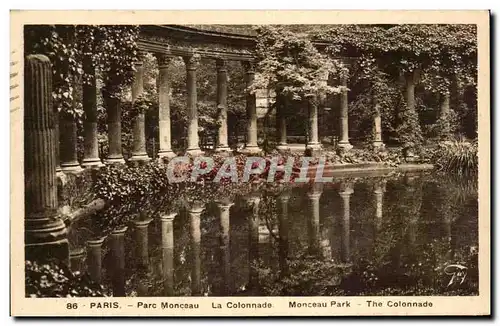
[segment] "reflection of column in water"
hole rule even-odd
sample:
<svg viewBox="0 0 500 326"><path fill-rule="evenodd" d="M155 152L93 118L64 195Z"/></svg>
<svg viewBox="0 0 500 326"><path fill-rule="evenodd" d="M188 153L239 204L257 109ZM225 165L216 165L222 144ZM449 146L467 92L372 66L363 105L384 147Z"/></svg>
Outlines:
<svg viewBox="0 0 500 326"><path fill-rule="evenodd" d="M134 227L134 231L136 250L136 268L138 269L147 271L149 269L148 240L148 227L152 219L148 219L146 220L137 220L133 222Z"/></svg>
<svg viewBox="0 0 500 326"><path fill-rule="evenodd" d="M84 264L85 251L84 248L76 248L71 250L69 255L70 259L70 267L72 272L81 274L83 272Z"/></svg>
<svg viewBox="0 0 500 326"><path fill-rule="evenodd" d="M87 261L88 271L91 279L96 283L101 284L102 278L102 245L105 238L98 238L100 239L87 240Z"/></svg>
<svg viewBox="0 0 500 326"><path fill-rule="evenodd" d="M121 297L125 296L125 263L124 240L124 235L128 227L124 226L113 230L110 236L111 244L112 270L112 278L113 296L117 297Z"/></svg>
<svg viewBox="0 0 500 326"><path fill-rule="evenodd" d="M231 292L231 286L230 255L230 240L229 236L230 224L230 208L234 203L216 203L219 209L220 235L220 253L222 269L223 288L221 290L221 295L229 295Z"/></svg>
<svg viewBox="0 0 500 326"><path fill-rule="evenodd" d="M339 193L342 199L343 214L342 223L342 230L343 230L342 234L341 257L342 261L346 262L350 260L350 198L354 191L352 183L342 183Z"/></svg>
<svg viewBox="0 0 500 326"><path fill-rule="evenodd" d="M417 175L406 174L404 179L406 186L405 192L406 190L409 194L407 198L408 202L407 204L410 209L408 213L408 222L406 226L406 234L410 248L415 244L417 238L418 224L420 216L420 212L422 200L422 191L420 191L419 186L416 182Z"/></svg>
<svg viewBox="0 0 500 326"><path fill-rule="evenodd" d="M288 233L288 202L290 198L290 195L288 191L283 191L278 198L278 217L279 239L279 261L281 273L281 277L285 277L289 274L288 259L289 246Z"/></svg>
<svg viewBox="0 0 500 326"><path fill-rule="evenodd" d="M251 197L248 201L252 208L251 214L248 218L249 240L249 280L248 285L249 289L253 289L257 288L258 284L258 270L255 265L258 263L259 255L259 213L258 215L260 199L257 195L256 197Z"/></svg>
<svg viewBox="0 0 500 326"><path fill-rule="evenodd" d="M319 255L319 233L320 211L320 198L322 193L320 188L315 187L308 193L310 208L310 213L308 217L308 231L309 253L312 255Z"/></svg>
<svg viewBox="0 0 500 326"><path fill-rule="evenodd" d="M383 201L384 193L386 189L386 181L384 180L379 180L381 181L376 181L374 185L374 191L373 189L375 204L375 224L377 231L381 228L383 221Z"/></svg>
<svg viewBox="0 0 500 326"><path fill-rule="evenodd" d="M164 296L174 296L174 242L173 223L175 216L176 218L177 213L171 213L173 214L161 215L161 230L162 252L162 271L164 287Z"/></svg>
<svg viewBox="0 0 500 326"><path fill-rule="evenodd" d="M201 252L200 245L201 239L200 218L203 211L204 207L200 205L194 205L189 207L188 211L190 222L190 231L192 268L191 273L191 296L197 296L201 295L201 258L200 256Z"/></svg>

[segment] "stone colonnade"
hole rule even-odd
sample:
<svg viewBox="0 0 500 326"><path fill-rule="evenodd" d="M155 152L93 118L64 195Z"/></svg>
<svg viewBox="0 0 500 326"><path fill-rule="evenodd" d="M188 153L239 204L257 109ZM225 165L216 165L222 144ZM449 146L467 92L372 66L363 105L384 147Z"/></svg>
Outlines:
<svg viewBox="0 0 500 326"><path fill-rule="evenodd" d="M179 54L153 52L157 60L159 73L158 84L159 112L159 150L157 154L158 158L170 158L177 155L172 150L171 120L170 103L170 79L168 70L171 60L177 55L183 58L186 68L187 111L188 115L187 147L185 153L194 156L203 154L199 144L196 74L200 61L200 55L193 52L186 51ZM60 118L60 162L60 166L63 172L78 172L83 167L99 167L103 165L99 157L97 123L97 90L94 78L92 82L83 85L83 107L86 117L84 124L84 157L80 165L77 160L76 125L72 118ZM228 83L227 59L221 58L213 58L216 62L217 76L217 106L219 113L218 120L220 125L215 151L220 152L231 152L228 143L227 109ZM108 133L109 153L104 163L109 164L124 163L121 140L121 110L119 98L105 97L105 104L108 114ZM145 162L151 160L146 151L145 114L139 111L133 122L133 146L130 161ZM248 92L246 98L246 107L248 120L247 133L247 144L242 151L249 154L261 152L257 140L257 115L255 94ZM135 64L134 81L131 88L132 102L139 100L144 90L144 69L142 59L145 53L141 52L139 59ZM245 78L248 87L252 84L255 76L255 68L254 63L242 57L241 61L245 69ZM85 75L95 76L95 69L89 61L84 61L83 65ZM233 55L230 60L238 60Z"/></svg>

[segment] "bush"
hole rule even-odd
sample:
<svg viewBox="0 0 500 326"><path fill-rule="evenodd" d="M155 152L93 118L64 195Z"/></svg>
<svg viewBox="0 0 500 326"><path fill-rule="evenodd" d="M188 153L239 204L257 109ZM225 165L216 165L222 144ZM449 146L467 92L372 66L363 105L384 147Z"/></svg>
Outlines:
<svg viewBox="0 0 500 326"><path fill-rule="evenodd" d="M439 144L434 153L432 160L439 170L449 173L453 173L461 176L464 175L473 175L477 173L478 169L477 141L471 142L463 140L456 140L452 141L447 141Z"/></svg>
<svg viewBox="0 0 500 326"><path fill-rule="evenodd" d="M26 297L104 297L101 286L93 282L87 274L73 274L66 265L59 262L53 261L42 264L30 261L25 261Z"/></svg>

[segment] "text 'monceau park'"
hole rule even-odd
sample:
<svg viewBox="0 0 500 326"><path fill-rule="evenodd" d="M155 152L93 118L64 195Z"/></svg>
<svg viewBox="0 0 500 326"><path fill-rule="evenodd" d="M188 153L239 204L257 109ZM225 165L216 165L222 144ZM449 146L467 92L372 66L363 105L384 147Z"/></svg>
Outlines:
<svg viewBox="0 0 500 326"><path fill-rule="evenodd" d="M406 25L25 25L24 30L24 132L26 297L165 296L269 296L478 295L477 33L475 25ZM237 168L227 173L227 161ZM249 167L256 173L244 175ZM329 182L319 182L320 174ZM296 182L306 176L309 182Z"/></svg>

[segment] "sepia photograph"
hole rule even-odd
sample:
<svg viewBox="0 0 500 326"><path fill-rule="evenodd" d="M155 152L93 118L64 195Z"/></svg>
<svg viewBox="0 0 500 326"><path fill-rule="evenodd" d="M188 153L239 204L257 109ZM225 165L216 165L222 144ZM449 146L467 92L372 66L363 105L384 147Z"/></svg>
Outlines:
<svg viewBox="0 0 500 326"><path fill-rule="evenodd" d="M167 315L202 313L200 309L242 310L249 316L255 308L269 312L277 306L271 298L285 298L280 314L294 315L300 308L321 309L317 314L333 315L337 309L350 309L363 296L362 308L391 308L401 314L409 309L438 307L432 298L490 298L479 282L489 282L489 263L479 257L483 250L489 260L489 239L482 243L479 236L489 237L489 228L480 227L480 220L490 220L489 214L479 214L479 174L490 172L479 168L480 129L489 133L489 119L480 123L480 115L489 116L489 93L479 106L478 24L471 23L315 23L273 23L201 24L113 23L111 11L109 23L22 24L21 46L11 64L11 112L20 116L19 171L23 197L14 198L25 214L11 221L20 227L24 251L12 251L25 273L17 288L25 299L62 298L61 309L76 314L83 304L75 298L91 298L84 306L95 313L120 314L127 306L146 313L155 309ZM487 191L483 205L489 206L489 187ZM480 68L489 71L488 61Z"/></svg>

